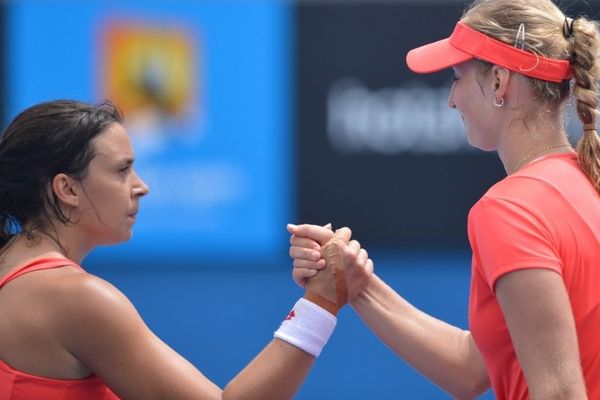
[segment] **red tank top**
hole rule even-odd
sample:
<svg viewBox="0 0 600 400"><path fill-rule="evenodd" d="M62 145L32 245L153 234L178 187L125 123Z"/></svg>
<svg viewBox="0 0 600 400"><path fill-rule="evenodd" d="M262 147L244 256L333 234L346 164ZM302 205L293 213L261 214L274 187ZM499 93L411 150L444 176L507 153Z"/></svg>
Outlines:
<svg viewBox="0 0 600 400"><path fill-rule="evenodd" d="M21 371L16 370L0 359L0 400L32 400L36 399L67 400L120 400L117 396L108 388L100 378L94 375L83 379L75 379L71 380L55 379L32 375ZM15 270L0 280L0 289L7 283L20 276L27 273L40 270L70 266L83 270L80 266L67 259L61 258L46 258L36 260Z"/></svg>

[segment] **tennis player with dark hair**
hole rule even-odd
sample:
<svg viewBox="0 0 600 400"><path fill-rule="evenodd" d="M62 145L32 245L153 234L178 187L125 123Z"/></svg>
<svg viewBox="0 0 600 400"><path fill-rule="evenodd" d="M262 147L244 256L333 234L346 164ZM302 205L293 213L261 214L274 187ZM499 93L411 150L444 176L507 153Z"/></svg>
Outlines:
<svg viewBox="0 0 600 400"><path fill-rule="evenodd" d="M584 17L568 18L549 0L476 0L460 20L449 38L414 49L406 55L409 68L418 73L429 73L452 67L456 73L447 104L461 114L470 144L482 150L497 152L509 176L493 186L471 209L468 219L468 234L473 254L469 314L469 331L446 324L414 308L371 272L372 263L356 241L341 245L346 276L371 276L367 288L350 296L352 306L377 335L401 357L453 397L468 399L478 396L491 386L497 399L600 399L600 142L597 129L598 80L600 76L598 24ZM301 284L316 274L325 262L305 257L304 248L318 249L333 233L314 225L289 226L292 237L291 254L295 258L294 278ZM564 121L564 105L571 96L584 129L576 151L569 144Z"/></svg>
<svg viewBox="0 0 600 400"><path fill-rule="evenodd" d="M14 119L0 140L0 400L33 400L194 399L288 399L293 397L336 325L336 309L328 300L336 287L324 279L316 279L275 333L275 337L255 359L222 390L152 333L125 295L109 283L84 271L79 265L88 252L97 246L123 242L130 238L141 198L148 193L148 187L133 170L134 154L120 114L110 102L96 106L69 100L59 100L36 105L24 111Z"/></svg>

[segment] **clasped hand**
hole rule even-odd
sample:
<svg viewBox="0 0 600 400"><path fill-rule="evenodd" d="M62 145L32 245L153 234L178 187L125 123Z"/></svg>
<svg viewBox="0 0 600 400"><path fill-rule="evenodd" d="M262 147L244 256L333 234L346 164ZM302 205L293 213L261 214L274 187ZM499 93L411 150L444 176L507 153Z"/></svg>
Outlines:
<svg viewBox="0 0 600 400"><path fill-rule="evenodd" d="M352 303L367 284L375 267L366 250L362 248L359 242L351 239L351 229L344 227L333 232L330 225L322 226L308 224L298 225L289 224L287 228L291 234L289 255L293 260L293 278L296 283L307 290L307 297L323 307L323 302L334 308L334 313L346 303Z"/></svg>

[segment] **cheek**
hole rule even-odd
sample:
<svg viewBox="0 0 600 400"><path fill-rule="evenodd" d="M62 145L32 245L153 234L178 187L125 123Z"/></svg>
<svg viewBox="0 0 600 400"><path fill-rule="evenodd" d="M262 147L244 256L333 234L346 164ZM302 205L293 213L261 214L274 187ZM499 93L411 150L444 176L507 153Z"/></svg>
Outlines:
<svg viewBox="0 0 600 400"><path fill-rule="evenodd" d="M87 188L86 193L89 200L88 200L93 209L103 218L108 217L116 209L118 209L123 197L118 194L111 185L103 184L105 185L99 185Z"/></svg>

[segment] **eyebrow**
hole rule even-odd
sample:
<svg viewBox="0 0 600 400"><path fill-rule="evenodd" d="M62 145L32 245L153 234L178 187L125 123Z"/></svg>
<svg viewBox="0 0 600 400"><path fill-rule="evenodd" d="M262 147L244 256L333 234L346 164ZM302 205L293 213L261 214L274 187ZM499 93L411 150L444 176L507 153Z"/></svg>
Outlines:
<svg viewBox="0 0 600 400"><path fill-rule="evenodd" d="M119 164L123 164L132 165L134 163L135 159L130 157L129 157L119 160Z"/></svg>

